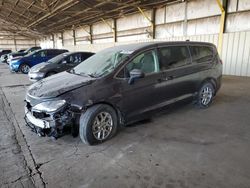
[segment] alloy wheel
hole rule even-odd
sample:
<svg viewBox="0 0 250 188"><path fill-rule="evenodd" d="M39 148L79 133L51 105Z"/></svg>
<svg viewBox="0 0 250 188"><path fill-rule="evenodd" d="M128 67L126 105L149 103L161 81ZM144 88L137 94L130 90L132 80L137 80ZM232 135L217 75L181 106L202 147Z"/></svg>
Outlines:
<svg viewBox="0 0 250 188"><path fill-rule="evenodd" d="M97 140L102 141L106 139L111 134L113 127L113 120L111 114L110 114L107 112L100 112L95 118L92 127L92 132L94 136Z"/></svg>
<svg viewBox="0 0 250 188"><path fill-rule="evenodd" d="M23 73L28 73L30 69L31 68L27 65L26 64L22 65L22 69L21 67Z"/></svg>
<svg viewBox="0 0 250 188"><path fill-rule="evenodd" d="M208 105L212 99L213 95L213 89L211 87L207 86L205 87L204 87L201 93L201 103L204 105Z"/></svg>

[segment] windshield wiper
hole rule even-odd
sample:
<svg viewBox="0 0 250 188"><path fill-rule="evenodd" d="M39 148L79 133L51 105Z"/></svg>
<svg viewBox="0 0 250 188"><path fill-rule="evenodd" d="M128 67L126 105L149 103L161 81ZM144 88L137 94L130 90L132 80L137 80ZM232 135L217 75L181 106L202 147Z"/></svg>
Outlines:
<svg viewBox="0 0 250 188"><path fill-rule="evenodd" d="M87 74L88 76L92 78L96 78L98 76L91 74Z"/></svg>

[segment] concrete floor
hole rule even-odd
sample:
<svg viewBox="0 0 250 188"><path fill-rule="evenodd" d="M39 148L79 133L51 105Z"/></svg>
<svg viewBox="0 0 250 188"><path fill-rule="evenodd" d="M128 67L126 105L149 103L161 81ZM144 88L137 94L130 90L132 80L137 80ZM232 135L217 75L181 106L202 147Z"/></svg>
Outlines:
<svg viewBox="0 0 250 188"><path fill-rule="evenodd" d="M250 82L249 78L227 76L223 78L223 85L211 107L204 110L197 109L191 104L181 104L147 122L135 124L120 131L116 137L109 141L97 146L87 146L82 143L79 138L73 138L69 135L54 141L49 138L40 138L27 128L23 120L24 113L23 109L25 90L30 83L25 75L9 73L7 65L1 64L0 69L0 94L1 98L0 119L0 187L72 187L93 188L102 187L106 188L115 187L142 188L151 187L157 188L161 187L168 188L213 188L217 187L224 188L250 188Z"/></svg>

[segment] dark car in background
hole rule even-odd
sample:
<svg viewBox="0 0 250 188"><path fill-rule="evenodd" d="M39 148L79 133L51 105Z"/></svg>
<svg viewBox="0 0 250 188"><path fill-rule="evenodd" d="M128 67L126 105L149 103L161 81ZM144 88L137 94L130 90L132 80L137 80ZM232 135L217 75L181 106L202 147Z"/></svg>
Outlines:
<svg viewBox="0 0 250 188"><path fill-rule="evenodd" d="M26 55L36 50L38 50L42 48L40 47L32 47L30 48L29 48L23 51L14 52L9 54L7 60L8 65L12 59L18 58Z"/></svg>
<svg viewBox="0 0 250 188"><path fill-rule="evenodd" d="M11 49L10 51L9 49L10 52L5 54L1 56L1 62L3 63L7 63L8 57L8 55L12 53ZM26 51L24 50L26 49L21 49L17 51L18 53Z"/></svg>
<svg viewBox="0 0 250 188"><path fill-rule="evenodd" d="M216 49L215 45L208 43L185 41L187 42L165 42L132 44L123 46L118 46L104 50L95 54L72 69L49 77L41 80L31 85L27 91L26 97L25 118L28 125L37 133L41 135L47 135L55 137L61 136L65 126L71 126L72 134L77 132L78 127L80 137L83 142L91 145L101 143L112 137L116 134L119 125L125 125L138 120L148 118L166 106L185 99L191 99L201 108L207 108L212 102L214 97L221 86L222 68L222 63Z"/></svg>
<svg viewBox="0 0 250 188"><path fill-rule="evenodd" d="M58 73L72 68L76 66L80 63L88 58L94 54L95 53L87 52L67 52L62 54L61 54L51 59L46 62L41 63L32 67L30 70L28 75L30 80L33 81L37 81L41 79L52 75Z"/></svg>
<svg viewBox="0 0 250 188"><path fill-rule="evenodd" d="M11 50L0 50L0 56L5 55L3 54L8 54L12 52Z"/></svg>
<svg viewBox="0 0 250 188"><path fill-rule="evenodd" d="M25 52L27 50L25 49L21 49L17 51L20 53Z"/></svg>
<svg viewBox="0 0 250 188"><path fill-rule="evenodd" d="M58 55L63 53L68 52L68 50L60 49L40 49L42 50L37 50L29 54L22 57L16 58L12 60L9 64L9 69L10 67L11 72L17 72L19 71L25 74L26 74L29 72L30 68L40 63L45 62L54 57Z"/></svg>
<svg viewBox="0 0 250 188"><path fill-rule="evenodd" d="M0 60L2 63L6 63L7 57L7 55L11 53L13 51L9 50L0 50Z"/></svg>

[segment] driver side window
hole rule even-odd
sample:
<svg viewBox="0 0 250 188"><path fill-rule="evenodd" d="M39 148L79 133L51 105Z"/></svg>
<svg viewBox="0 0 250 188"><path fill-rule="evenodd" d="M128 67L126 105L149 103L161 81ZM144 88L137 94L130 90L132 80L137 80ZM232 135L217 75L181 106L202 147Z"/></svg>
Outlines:
<svg viewBox="0 0 250 188"><path fill-rule="evenodd" d="M129 72L133 70L134 69L138 69L140 70L147 75L155 72L159 72L159 65L157 56L155 50L151 50L142 53L135 57L130 63L126 65L125 70L127 77L129 77Z"/></svg>

